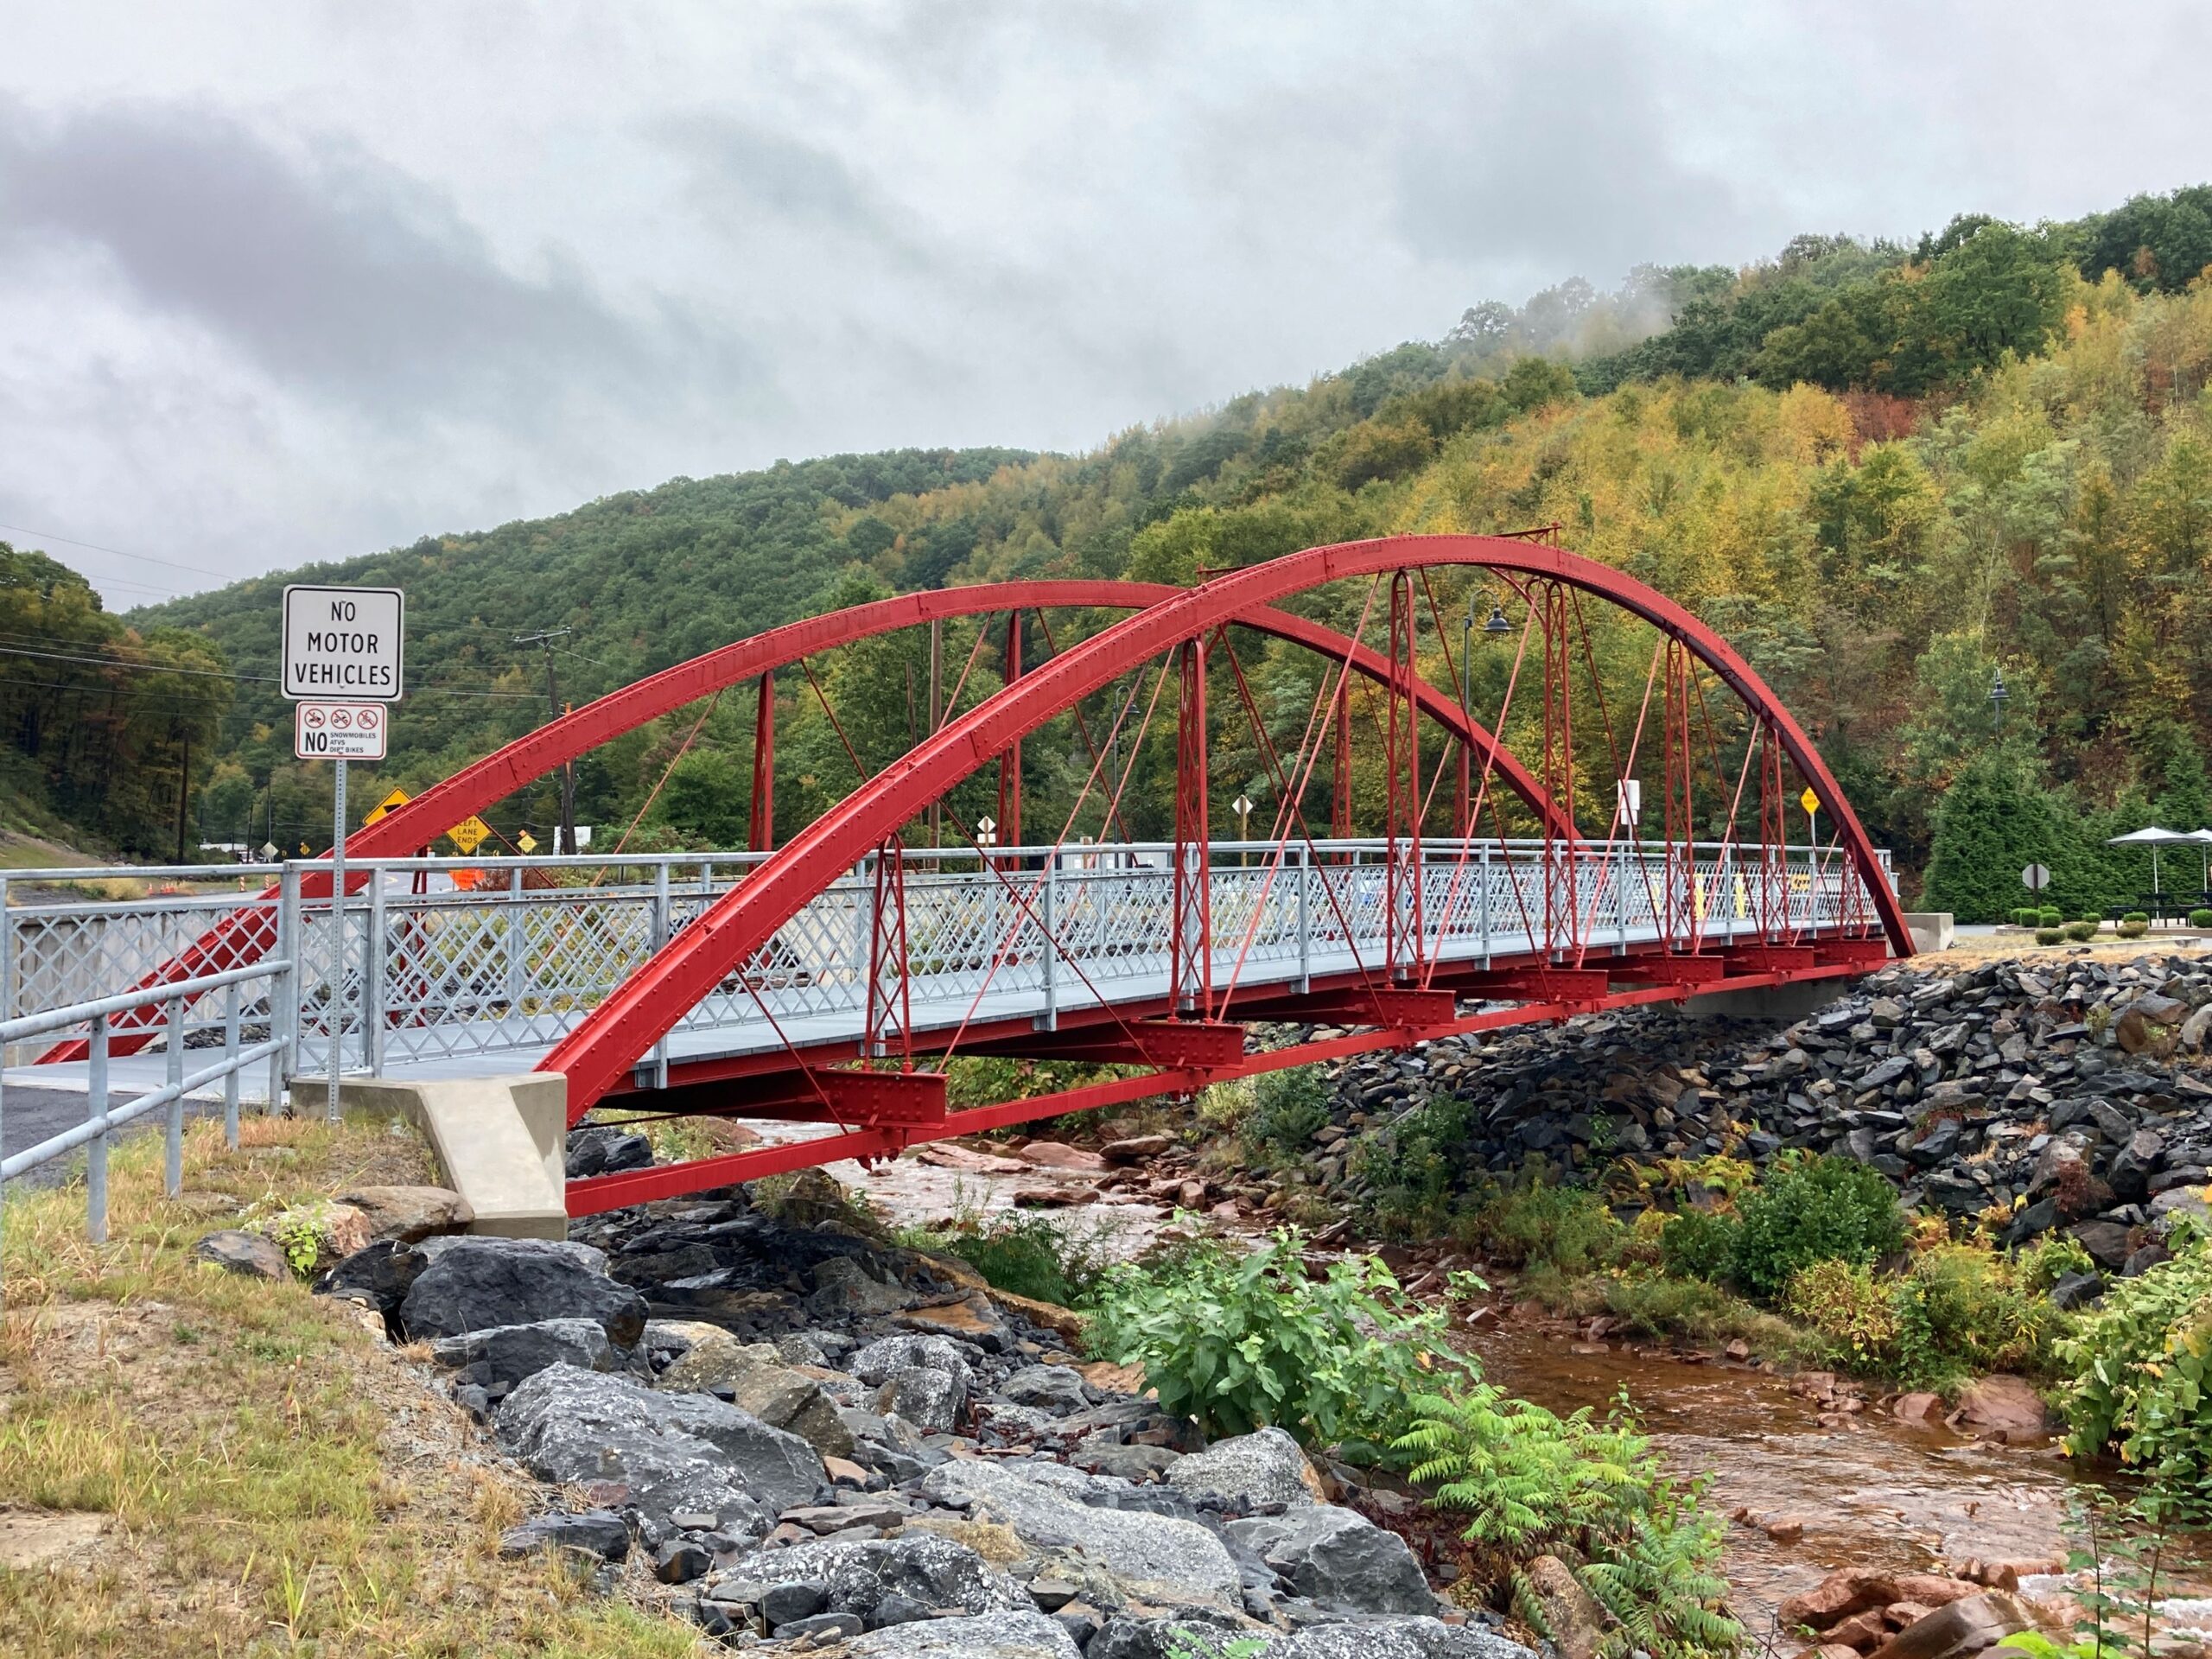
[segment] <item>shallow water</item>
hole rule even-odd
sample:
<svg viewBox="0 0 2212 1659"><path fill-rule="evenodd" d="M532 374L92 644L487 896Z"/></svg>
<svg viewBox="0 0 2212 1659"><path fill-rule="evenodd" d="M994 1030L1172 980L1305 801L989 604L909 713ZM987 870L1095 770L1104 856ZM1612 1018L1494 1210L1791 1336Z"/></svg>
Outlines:
<svg viewBox="0 0 2212 1659"><path fill-rule="evenodd" d="M1624 1389L1643 1425L1677 1471L1711 1478L1710 1502L1724 1515L1745 1506L1755 1518L1794 1516L1805 1525L1801 1541L1780 1546L1750 1522L1730 1525L1727 1568L1739 1616L1754 1633L1770 1628L1774 1605L1841 1566L1913 1573L1971 1560L2025 1561L2063 1557L2068 1496L2083 1485L2052 1446L2007 1446L1969 1440L1941 1427L1910 1427L1870 1408L1853 1428L1823 1427L1816 1403L1791 1393L1788 1379L1730 1362L1692 1363L1612 1346L1605 1354L1575 1354L1560 1333L1510 1326L1478 1333L1470 1342L1492 1382L1560 1413L1588 1405L1600 1414Z"/></svg>

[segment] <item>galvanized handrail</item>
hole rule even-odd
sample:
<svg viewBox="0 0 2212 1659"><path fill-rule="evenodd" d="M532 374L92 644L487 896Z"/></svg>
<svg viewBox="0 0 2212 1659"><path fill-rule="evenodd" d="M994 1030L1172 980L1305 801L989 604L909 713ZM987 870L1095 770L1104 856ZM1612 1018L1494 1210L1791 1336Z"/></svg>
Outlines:
<svg viewBox="0 0 2212 1659"><path fill-rule="evenodd" d="M239 1077L247 1065L272 1061L270 1109L274 1109L282 1057L293 1041L289 1032L273 1029L262 1042L240 1046L240 987L253 981L278 979L295 965L289 957L270 957L249 965L170 983L149 986L0 1022L0 1045L90 1024L87 1118L82 1123L0 1160L0 1184L78 1147L87 1146L87 1232L93 1243L105 1243L107 1234L107 1157L111 1133L158 1108L168 1107L165 1143L165 1192L172 1198L181 1193L184 1099L192 1092L219 1079L225 1082L226 1143L235 1150L239 1141ZM167 1005L166 1082L113 1109L107 1103L111 1020L117 1014L157 1004ZM185 1007L190 1001L215 991L226 992L222 1059L188 1074L184 1070ZM4 1123L5 1074L0 1074L0 1123ZM0 1186L0 1224L5 1224L4 1188Z"/></svg>

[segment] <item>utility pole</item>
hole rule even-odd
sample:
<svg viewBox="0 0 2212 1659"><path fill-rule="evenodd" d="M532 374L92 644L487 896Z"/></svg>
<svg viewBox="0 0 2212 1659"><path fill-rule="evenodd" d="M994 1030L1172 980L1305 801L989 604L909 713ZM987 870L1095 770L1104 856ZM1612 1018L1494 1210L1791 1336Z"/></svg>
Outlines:
<svg viewBox="0 0 2212 1659"><path fill-rule="evenodd" d="M179 771L180 777L178 809L176 825L176 848L175 862L181 866L186 862L186 844L189 789L190 734L188 727L181 731L181 754Z"/></svg>
<svg viewBox="0 0 2212 1659"><path fill-rule="evenodd" d="M547 679L550 719L560 718L562 709L557 692L554 659L555 640L569 636L573 630L564 627L513 637L516 646L538 646L543 653ZM556 851L571 855L576 852L575 829L575 779L573 761L563 763L560 787L560 824L556 845Z"/></svg>

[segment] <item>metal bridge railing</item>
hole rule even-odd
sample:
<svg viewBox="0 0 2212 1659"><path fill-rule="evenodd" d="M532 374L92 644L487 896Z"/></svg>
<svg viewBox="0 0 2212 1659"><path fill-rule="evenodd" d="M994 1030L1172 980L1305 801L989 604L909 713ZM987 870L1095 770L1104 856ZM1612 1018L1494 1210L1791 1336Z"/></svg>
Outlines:
<svg viewBox="0 0 2212 1659"><path fill-rule="evenodd" d="M248 983L281 981L290 974L292 962L278 956L250 965L175 983L143 988L0 1021L0 1046L42 1036L86 1035L90 1048L86 1119L82 1123L0 1160L0 1183L87 1146L87 1232L94 1243L106 1242L108 1153L113 1132L160 1108L167 1107L164 1191L173 1198L181 1192L184 1102L188 1095L219 1080L225 1084L225 1133L227 1146L238 1147L241 1075L250 1066L268 1062L272 1105L281 1082L281 1058L290 1042L289 1031L270 1031L257 1041L244 1041L242 991ZM110 1107L111 1021L116 1014L156 1005L167 1010L162 1033L166 1060L166 1081L119 1107ZM187 1072L188 1005L219 995L222 1004L220 1058ZM0 1127L4 1125L6 1082L0 1077Z"/></svg>
<svg viewBox="0 0 2212 1659"><path fill-rule="evenodd" d="M768 855L736 854L380 860L348 865L362 884L342 902L302 896L302 879L321 861L237 869L250 891L119 900L87 898L0 908L0 1017L61 1014L153 975L212 928L226 926L287 963L243 1010L246 1041L291 1076L425 1067L464 1070L479 1058L541 1052ZM1423 842L1420 940L1424 955L1487 965L1492 957L1784 938L1873 918L1853 868L1832 849L1788 848L1776 861L1726 842L1666 850L1579 843L1571 859L1538 842ZM1169 973L1172 844L906 850L906 966L917 1014L950 1025L976 1011L1052 1025L1074 1002L1152 995ZM1210 872L1215 982L1303 988L1313 973L1381 965L1392 887L1382 841L1213 843ZM850 1037L866 1019L876 885L866 861L818 894L683 1018L650 1063L658 1071L676 1046ZM136 1004L169 1001L185 1046L210 1043L228 1013L209 1000L232 982L221 976L149 989ZM0 878L0 905L10 883L209 874L201 869L16 873Z"/></svg>

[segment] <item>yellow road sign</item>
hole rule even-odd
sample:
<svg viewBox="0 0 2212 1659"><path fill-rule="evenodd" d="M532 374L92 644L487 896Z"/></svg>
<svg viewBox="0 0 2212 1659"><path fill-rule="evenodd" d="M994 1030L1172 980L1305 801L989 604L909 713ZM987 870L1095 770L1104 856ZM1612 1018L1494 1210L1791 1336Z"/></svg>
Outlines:
<svg viewBox="0 0 2212 1659"><path fill-rule="evenodd" d="M526 855L534 851L538 844L534 836L525 830L517 836L515 844L521 852Z"/></svg>
<svg viewBox="0 0 2212 1659"><path fill-rule="evenodd" d="M1808 785L1800 797L1801 805L1808 816L1814 814L1819 810L1818 797Z"/></svg>
<svg viewBox="0 0 2212 1659"><path fill-rule="evenodd" d="M492 828L478 816L473 815L461 823L454 826L447 832L448 836L464 855L471 855L493 835Z"/></svg>
<svg viewBox="0 0 2212 1659"><path fill-rule="evenodd" d="M392 810L407 803L411 798L404 791L394 787L367 815L364 821L364 826L375 823Z"/></svg>

